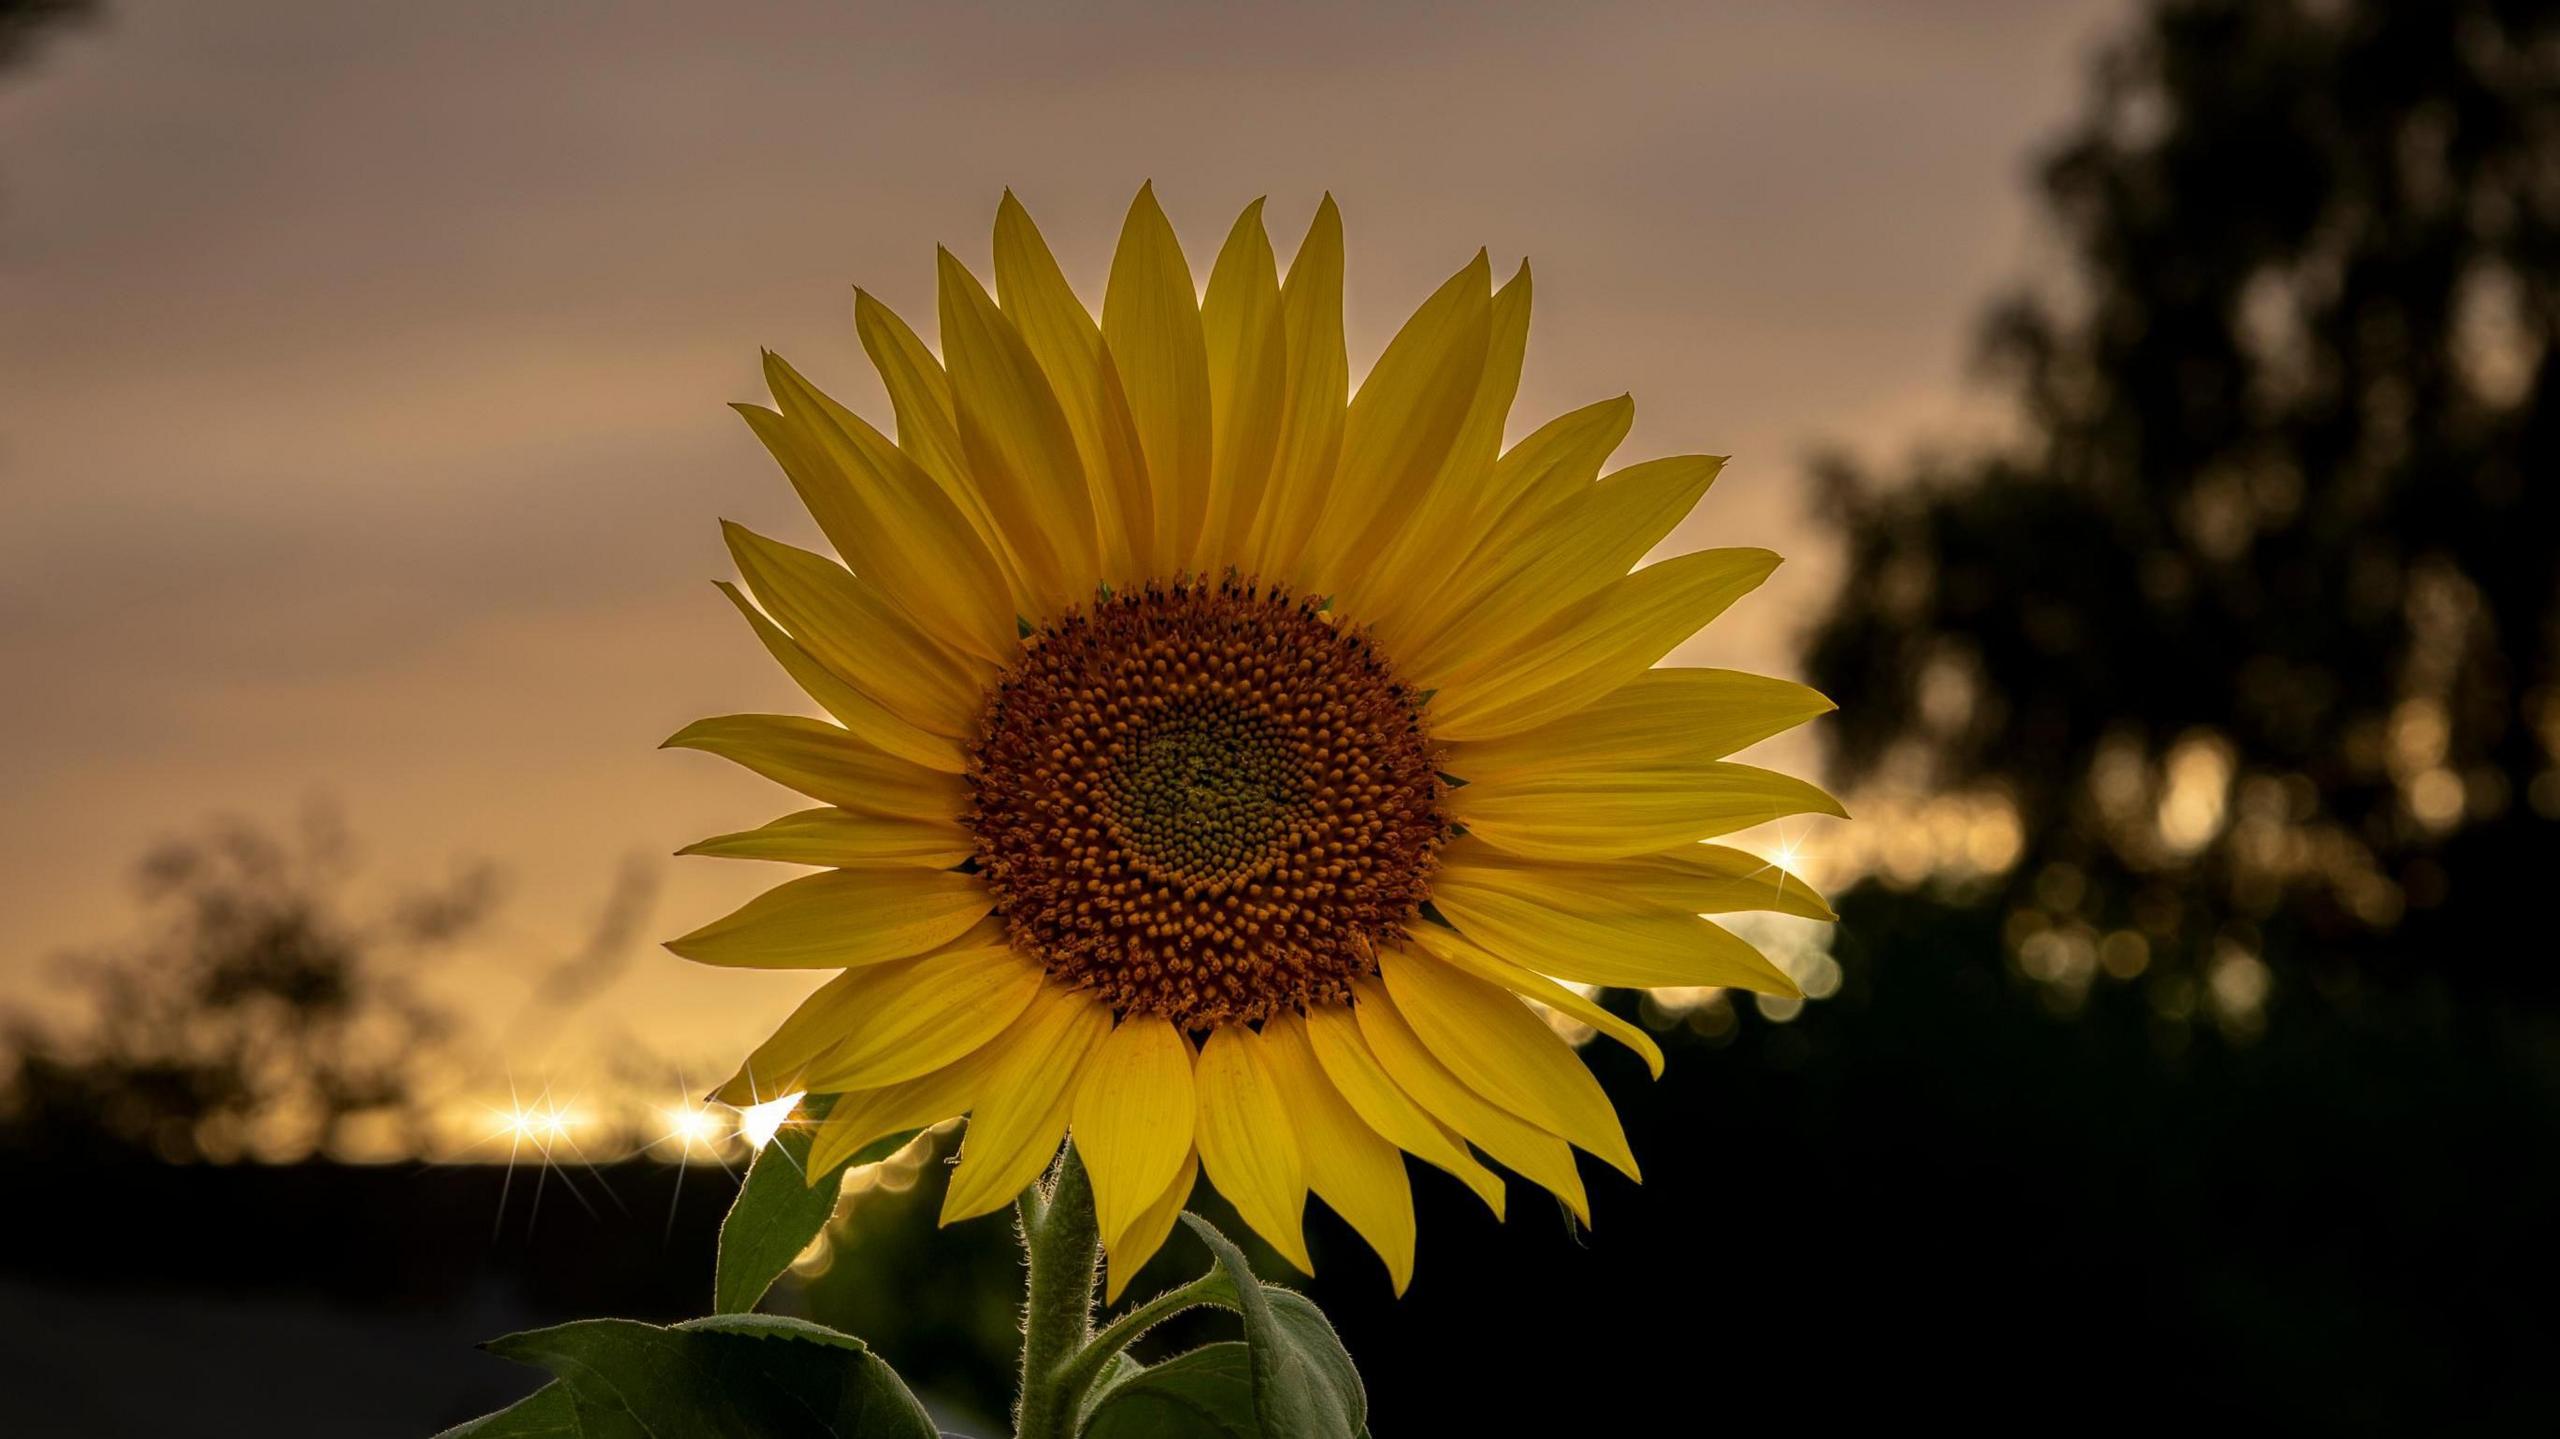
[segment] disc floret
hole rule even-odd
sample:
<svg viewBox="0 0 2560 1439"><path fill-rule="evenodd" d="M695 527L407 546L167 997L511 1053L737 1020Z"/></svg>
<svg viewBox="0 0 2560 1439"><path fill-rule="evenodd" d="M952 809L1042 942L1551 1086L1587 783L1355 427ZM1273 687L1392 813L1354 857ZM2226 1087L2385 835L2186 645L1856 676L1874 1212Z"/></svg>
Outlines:
<svg viewBox="0 0 2560 1439"><path fill-rule="evenodd" d="M969 769L974 853L1014 941L1062 980L1090 989L1123 1013L1161 1013L1194 1030L1347 999L1351 980L1374 971L1376 950L1416 919L1446 826L1419 698L1396 678L1363 631L1338 623L1311 600L1235 578L1217 583L1185 580L1109 595L1040 629L991 693Z"/></svg>

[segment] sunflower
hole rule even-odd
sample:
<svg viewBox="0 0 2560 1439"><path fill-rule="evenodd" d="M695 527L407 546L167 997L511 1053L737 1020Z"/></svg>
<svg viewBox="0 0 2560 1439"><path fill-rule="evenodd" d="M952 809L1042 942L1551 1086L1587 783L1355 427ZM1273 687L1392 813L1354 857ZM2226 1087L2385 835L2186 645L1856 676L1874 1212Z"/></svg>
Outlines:
<svg viewBox="0 0 2560 1439"><path fill-rule="evenodd" d="M1804 686L1720 669L1655 666L1778 564L1760 548L1708 548L1637 567L1706 493L1722 459L1679 455L1600 473L1633 417L1625 396L1566 413L1502 448L1531 312L1528 265L1496 289L1483 251L1426 300L1349 394L1339 212L1327 197L1283 278L1256 202L1233 225L1201 290L1150 189L1128 211L1097 320L1009 192L993 229L994 296L947 250L937 259L940 353L859 289L854 325L894 408L894 441L767 353L774 408L739 406L838 553L839 561L727 525L743 588L721 587L781 666L833 720L743 714L694 723L668 742L725 756L820 804L684 851L817 867L669 945L706 965L834 971L716 1094L739 1105L804 1091L839 1095L812 1143L813 1174L894 1133L968 1116L943 1222L998 1210L1037 1178L1069 1135L1088 1170L1113 1295L1157 1248L1203 1173L1254 1230L1303 1271L1305 1198L1319 1196L1376 1249L1400 1293L1411 1273L1417 1232L1404 1154L1449 1173L1502 1213L1501 1164L1590 1218L1575 1149L1637 1176L1614 1107L1553 1020L1609 1036L1661 1071L1657 1044L1590 996L1600 987L1723 986L1794 995L1790 977L1708 914L1757 909L1831 919L1805 884L1754 854L1704 841L1784 815L1841 811L1813 785L1725 757L1832 707Z"/></svg>

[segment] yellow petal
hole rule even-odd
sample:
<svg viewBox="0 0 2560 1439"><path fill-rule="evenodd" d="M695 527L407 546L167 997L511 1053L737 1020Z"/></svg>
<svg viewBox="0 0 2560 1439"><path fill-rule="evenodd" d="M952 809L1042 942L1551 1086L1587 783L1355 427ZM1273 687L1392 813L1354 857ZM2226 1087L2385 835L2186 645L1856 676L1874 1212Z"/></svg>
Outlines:
<svg viewBox="0 0 2560 1439"><path fill-rule="evenodd" d="M1167 1239L1193 1192L1200 1169L1196 1152L1187 1154L1178 1175L1128 1227L1115 1246L1106 1242L1106 1304L1116 1304L1128 1285Z"/></svg>
<svg viewBox="0 0 2560 1439"><path fill-rule="evenodd" d="M1118 368L1143 447L1154 505L1153 550L1162 559L1179 562L1191 557L1207 511L1212 442L1208 362L1197 295L1177 239L1149 186L1143 186L1129 209L1111 267L1101 320L1106 345Z"/></svg>
<svg viewBox="0 0 2560 1439"><path fill-rule="evenodd" d="M1480 499L1478 513L1483 522L1481 545L1494 552L1503 552L1521 535L1536 528L1554 507L1584 490L1597 476L1633 424L1634 408L1631 397L1623 395L1569 411L1542 425L1501 456Z"/></svg>
<svg viewBox="0 0 2560 1439"><path fill-rule="evenodd" d="M967 1112L977 1101L992 1068L995 1045L990 1046L912 1081L842 1095L821 1124L811 1146L808 1175L814 1180L822 1177L871 1144L900 1132L929 1127Z"/></svg>
<svg viewBox="0 0 2560 1439"><path fill-rule="evenodd" d="M1306 1188L1302 1154L1293 1121L1274 1084L1259 1033L1239 1025L1223 1025L1212 1032L1202 1048L1197 1067L1196 1145L1210 1180L1251 1227L1302 1272L1313 1273L1303 1236L1303 1213Z"/></svg>
<svg viewBox="0 0 2560 1439"><path fill-rule="evenodd" d="M1449 1071L1412 1030L1377 979L1355 981L1353 1008L1360 1032L1384 1069L1417 1104L1500 1163L1555 1193L1584 1224L1590 1223L1590 1207L1570 1149L1562 1139L1487 1100Z"/></svg>
<svg viewBox="0 0 2560 1439"><path fill-rule="evenodd" d="M1285 1015L1267 1022L1264 1029L1302 1027L1309 1047L1329 1081L1367 1125L1397 1147L1457 1177L1478 1195L1499 1219L1506 1210L1503 1183L1396 1084L1378 1062L1347 1006L1320 1006L1298 1016Z"/></svg>
<svg viewBox="0 0 2560 1439"><path fill-rule="evenodd" d="M1593 881L1654 895L1682 910L1707 914L1763 910L1828 922L1839 917L1808 883L1772 861L1740 849L1708 844L1684 846L1604 867Z"/></svg>
<svg viewBox="0 0 2560 1439"><path fill-rule="evenodd" d="M838 1023L839 1041L811 1061L796 1088L824 1093L873 1088L918 1077L984 1047L1013 1022L1030 1003L1043 978L1041 966L1001 942L992 945L949 950L912 961L849 971Z"/></svg>
<svg viewBox="0 0 2560 1439"><path fill-rule="evenodd" d="M854 309L856 334L882 380L895 416L898 448L953 502L991 553L1003 560L1007 554L1002 532L969 470L959 434L950 381L940 362L904 320L864 290L856 288Z"/></svg>
<svg viewBox="0 0 2560 1439"><path fill-rule="evenodd" d="M1411 516L1448 456L1484 375L1490 323L1490 268L1482 252L1427 299L1392 339L1350 403L1346 417L1339 466L1304 566L1320 588L1358 583Z"/></svg>
<svg viewBox="0 0 2560 1439"><path fill-rule="evenodd" d="M1515 995L1412 949L1381 949L1380 975L1398 1010L1434 1057L1473 1091L1523 1119L1595 1155L1632 1178L1641 1178L1611 1101L1571 1047Z"/></svg>
<svg viewBox="0 0 2560 1439"><path fill-rule="evenodd" d="M1415 586L1404 596L1407 616L1398 621L1407 637L1427 637L1483 602L1525 552L1551 506L1590 486L1633 422L1633 401L1623 396L1574 410L1547 422L1499 457L1477 498L1475 511L1464 527L1454 527L1452 544L1463 556L1442 586Z"/></svg>
<svg viewBox="0 0 2560 1439"><path fill-rule="evenodd" d="M1282 286L1282 312L1287 364L1282 429L1270 480L1252 531L1250 570L1271 582L1291 581L1322 512L1340 456L1348 390L1348 364L1343 325L1343 239L1340 215L1329 193L1321 203Z"/></svg>
<svg viewBox="0 0 2560 1439"><path fill-rule="evenodd" d="M1438 923L1415 924L1411 931L1414 944L1453 967L1563 1013L1630 1048L1644 1060L1653 1078L1659 1079L1665 1067L1664 1055L1656 1042L1642 1028L1609 1011L1587 995L1497 957L1465 939L1454 930Z"/></svg>
<svg viewBox="0 0 2560 1439"><path fill-rule="evenodd" d="M974 848L971 836L954 821L865 815L835 807L821 807L787 814L757 829L715 836L684 847L677 854L749 859L825 867L905 865L937 870L951 868L969 857Z"/></svg>
<svg viewBox="0 0 2560 1439"><path fill-rule="evenodd" d="M672 953L697 962L722 966L775 969L852 967L920 955L962 935L992 909L992 897L977 876L955 872L896 868L834 870L794 879L766 892L730 914L667 944Z"/></svg>
<svg viewBox="0 0 2560 1439"><path fill-rule="evenodd" d="M1447 810L1470 834L1495 847L1532 858L1568 861L1597 861L1654 853L1797 814L1846 815L1836 800L1805 781L1757 767L1727 762L1607 762L1563 763L1534 775L1515 772L1451 790Z"/></svg>
<svg viewBox="0 0 2560 1439"><path fill-rule="evenodd" d="M718 755L819 800L866 814L919 819L950 819L964 812L970 800L966 784L959 776L928 769L869 747L838 726L796 715L734 715L698 720L664 742L664 747L693 749Z"/></svg>
<svg viewBox="0 0 2560 1439"><path fill-rule="evenodd" d="M1760 583L1775 569L1779 558L1767 550L1740 548L1700 551L1667 559L1620 579L1566 611L1533 642L1518 646L1444 691L1432 701L1431 729L1442 740L1490 739L1547 724L1575 712L1638 675Z"/></svg>
<svg viewBox="0 0 2560 1439"><path fill-rule="evenodd" d="M974 735L995 667L929 637L884 596L877 585L854 576L834 561L724 522L723 530L741 574L760 606L813 657L841 678L905 718L934 733L962 738Z"/></svg>
<svg viewBox="0 0 2560 1439"><path fill-rule="evenodd" d="M1383 645L1400 659L1414 652L1420 632L1408 627L1431 596L1444 589L1473 549L1481 527L1476 518L1482 496L1489 485L1504 426L1518 386L1528 333L1532 293L1529 265L1524 261L1513 279L1496 291L1491 302L1486 360L1467 414L1417 509L1389 545L1374 574L1360 577L1363 612L1377 617L1371 624Z"/></svg>
<svg viewBox="0 0 2560 1439"><path fill-rule="evenodd" d="M1192 1050L1189 1041L1163 1016L1130 1015L1099 1045L1085 1068L1073 1101L1070 1126L1091 1178L1099 1232L1108 1247L1160 1197L1192 1150L1195 1109Z"/></svg>
<svg viewBox="0 0 2560 1439"><path fill-rule="evenodd" d="M956 775L966 771L966 760L956 739L923 730L849 684L819 662L746 599L735 586L722 582L715 584L747 620L761 642L798 685L832 715L856 739L884 753L939 772Z"/></svg>
<svg viewBox="0 0 2560 1439"><path fill-rule="evenodd" d="M1684 457L1638 465L1601 479L1554 508L1533 539L1503 554L1480 553L1475 562L1499 572L1480 598L1411 650L1404 667L1419 685L1433 688L1479 670L1528 640L1559 615L1624 576L1698 504L1723 462L1713 457Z"/></svg>
<svg viewBox="0 0 2560 1439"><path fill-rule="evenodd" d="M985 660L1004 663L1018 644L1012 589L1004 569L953 502L887 438L810 385L777 356L767 355L766 374L783 411L736 407L786 470L814 518L856 574L870 578L925 631Z"/></svg>
<svg viewBox="0 0 2560 1439"><path fill-rule="evenodd" d="M1592 766L1622 762L1691 764L1712 761L1834 709L1832 702L1810 688L1787 681L1730 670L1702 668L1655 668L1556 723L1502 737L1451 746L1444 769L1471 782L1544 772L1558 766Z"/></svg>
<svg viewBox="0 0 2560 1439"><path fill-rule="evenodd" d="M1442 865L1460 874L1462 883L1509 884L1513 875L1531 876L1558 894L1585 893L1596 907L1647 905L1695 914L1766 910L1824 921L1838 918L1808 883L1771 861L1741 849L1711 844L1682 845L1654 854L1597 863L1576 863L1535 860L1495 848L1471 835L1454 840L1442 851Z"/></svg>
<svg viewBox="0 0 2560 1439"><path fill-rule="evenodd" d="M1089 600L1100 575L1097 522L1083 465L1056 394L1013 322L1001 313L976 280L947 250L938 252L941 325L962 441L971 468L997 519L1031 593L1047 603L1041 617Z"/></svg>
<svg viewBox="0 0 2560 1439"><path fill-rule="evenodd" d="M1263 201L1257 199L1239 216L1215 262L1200 310L1209 366L1212 457L1209 502L1201 538L1190 565L1196 572L1217 576L1229 564L1243 565L1250 530L1271 474L1287 400L1287 351L1277 266L1262 220Z"/></svg>
<svg viewBox="0 0 2560 1439"><path fill-rule="evenodd" d="M1039 990L1026 1014L988 1049L994 1057L974 1107L959 1160L952 1172L940 1219L947 1224L986 1213L1012 1202L1048 1165L1062 1141L1081 1066L1112 1026L1110 1010L1086 994L1051 985Z"/></svg>
<svg viewBox="0 0 2560 1439"><path fill-rule="evenodd" d="M1299 1024L1264 1025L1264 1054L1282 1103L1298 1127L1309 1187L1365 1238L1387 1266L1395 1293L1401 1295L1409 1284L1414 1262L1417 1223L1401 1151L1362 1119L1325 1076Z"/></svg>
<svg viewBox="0 0 2560 1439"><path fill-rule="evenodd" d="M1608 884L1603 866L1523 867L1479 861L1464 841L1452 845L1433 881L1432 905L1467 938L1503 959L1540 973L1573 981L1632 988L1722 985L1785 995L1799 994L1794 982L1745 941L1712 922L1666 903L1640 886Z"/></svg>
<svg viewBox="0 0 2560 1439"><path fill-rule="evenodd" d="M1039 965L1005 948L998 932L994 943L952 947L920 958L851 969L827 982L804 1001L713 1096L723 1103L746 1106L787 1093L871 1088L915 1078L975 1051L1001 1032L1026 1006L1040 979Z"/></svg>
<svg viewBox="0 0 2560 1439"><path fill-rule="evenodd" d="M1476 380L1464 419L1453 437L1437 478L1472 503L1479 500L1500 452L1502 438L1519 385L1530 325L1533 285L1529 263L1524 259L1513 276L1494 292L1488 314L1488 338L1484 361ZM1453 521L1465 512L1453 506L1449 513Z"/></svg>
<svg viewBox="0 0 2560 1439"><path fill-rule="evenodd" d="M1102 541L1105 576L1125 583L1153 576L1152 541L1154 510L1147 468L1120 374L1104 344L1099 324L1073 291L1029 215L1007 189L1000 205L994 235L994 270L1000 305L1046 374L1073 435L1089 481Z"/></svg>

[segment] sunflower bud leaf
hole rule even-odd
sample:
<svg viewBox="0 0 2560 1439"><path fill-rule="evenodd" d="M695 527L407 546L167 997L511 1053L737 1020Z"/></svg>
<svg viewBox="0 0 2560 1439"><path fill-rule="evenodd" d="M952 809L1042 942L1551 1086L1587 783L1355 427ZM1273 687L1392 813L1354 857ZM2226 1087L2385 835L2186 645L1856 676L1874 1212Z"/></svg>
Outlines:
<svg viewBox="0 0 2560 1439"><path fill-rule="evenodd" d="M1357 1370L1332 1327L1312 1301L1292 1290L1264 1284L1254 1276L1243 1253L1211 1224L1187 1212L1182 1217L1208 1246L1220 1267L1215 1289L1202 1297L1235 1311L1244 1319L1245 1341L1206 1346L1122 1379L1101 1395L1085 1432L1089 1439L1134 1439L1141 1435L1171 1432L1228 1433L1244 1439L1355 1439L1366 1432L1366 1397ZM1190 1429L1172 1422L1188 1419Z"/></svg>

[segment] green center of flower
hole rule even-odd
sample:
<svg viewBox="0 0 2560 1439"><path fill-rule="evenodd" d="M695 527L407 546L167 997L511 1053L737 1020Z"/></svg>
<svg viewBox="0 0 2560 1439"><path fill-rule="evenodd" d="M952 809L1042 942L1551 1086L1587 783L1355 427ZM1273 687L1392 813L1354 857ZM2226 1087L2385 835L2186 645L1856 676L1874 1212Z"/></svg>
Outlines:
<svg viewBox="0 0 2560 1439"><path fill-rule="evenodd" d="M1291 835L1317 817L1309 798L1317 785L1302 757L1286 743L1280 725L1224 695L1193 693L1161 706L1136 742L1126 745L1103 773L1100 811L1111 834L1125 852L1152 875L1194 884L1233 882L1280 856Z"/></svg>
<svg viewBox="0 0 2560 1439"><path fill-rule="evenodd" d="M1359 631L1336 624L1311 603L1252 585L1179 583L1106 598L1039 631L991 694L969 770L976 858L1015 943L1064 981L1094 990L1121 1012L1164 1013L1190 1029L1264 1018L1285 1008L1346 1001L1351 980L1375 971L1375 951L1416 918L1446 825L1438 810L1440 785L1415 698Z"/></svg>

